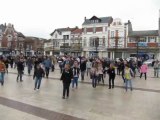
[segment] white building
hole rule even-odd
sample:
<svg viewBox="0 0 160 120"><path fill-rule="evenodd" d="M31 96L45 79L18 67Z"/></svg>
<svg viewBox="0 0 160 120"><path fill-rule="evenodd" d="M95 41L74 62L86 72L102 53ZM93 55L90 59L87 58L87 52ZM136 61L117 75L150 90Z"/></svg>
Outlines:
<svg viewBox="0 0 160 120"><path fill-rule="evenodd" d="M108 57L112 59L119 58L124 58L125 56L125 48L127 47L127 43L128 29L127 30L128 26L128 25L123 23L121 20L122 19L117 18L115 19L114 19L110 26L108 28Z"/></svg>
<svg viewBox="0 0 160 120"><path fill-rule="evenodd" d="M75 30L76 28L77 30L77 27L73 28L72 28L66 27L68 28L63 28L55 29L51 34L51 42L53 43L50 43L54 46L52 47L53 49L53 54L60 55L66 54L70 53L71 49L71 32Z"/></svg>
<svg viewBox="0 0 160 120"><path fill-rule="evenodd" d="M103 57L107 57L108 55L107 48L108 44L107 40L108 42L108 29L113 20L113 18L111 17L103 17L99 18L95 16L91 17L93 18L87 19L86 20L86 16L84 22L82 25L83 32L82 35L82 41L83 51L82 55L87 57L96 56Z"/></svg>

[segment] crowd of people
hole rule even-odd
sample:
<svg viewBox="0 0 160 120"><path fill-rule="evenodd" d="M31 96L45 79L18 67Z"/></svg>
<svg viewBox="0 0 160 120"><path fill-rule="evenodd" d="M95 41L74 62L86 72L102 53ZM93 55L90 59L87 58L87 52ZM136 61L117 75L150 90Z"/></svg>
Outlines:
<svg viewBox="0 0 160 120"><path fill-rule="evenodd" d="M1 56L0 59L0 80L2 87L4 84L4 76L7 72L8 75L8 69L9 65L12 69L17 69L17 77L16 81L19 82L23 82L23 80L24 68L27 67L28 75L31 75L32 68L34 71L33 78L35 81L35 85L34 90L40 89L41 83L42 78L44 77L48 78L51 70L53 73L55 68L54 66L57 64L59 65L61 76L59 76L63 84L63 91L62 98L64 99L69 97L69 92L70 84L72 84L72 89L77 89L78 87L78 81L80 77L83 83L84 82L86 78L87 75L91 81L93 89L94 88L95 88L100 84L104 85L106 76L108 75L108 83L109 89L114 89L114 82L116 78L116 75L121 76L124 83L125 83L124 87L126 91L127 91L129 87L132 92L133 88L132 85L132 81L138 74L140 79L144 73L145 79L146 81L147 79L148 65L145 64L140 58L136 60L132 60L132 59L128 61L123 59L119 59L118 61L112 61L108 59L95 57L95 58L78 57L74 57L67 55L58 57L50 56L52 57L47 56L27 57L20 55L21 56L11 57L12 56L5 57ZM160 61L156 60L155 60L152 65L154 69L154 75L155 77L159 77L160 69Z"/></svg>

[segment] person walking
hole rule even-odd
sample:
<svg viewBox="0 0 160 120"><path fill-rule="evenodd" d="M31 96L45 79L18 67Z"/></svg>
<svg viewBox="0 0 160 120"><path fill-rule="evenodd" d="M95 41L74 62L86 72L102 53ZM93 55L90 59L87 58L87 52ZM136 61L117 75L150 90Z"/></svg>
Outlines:
<svg viewBox="0 0 160 120"><path fill-rule="evenodd" d="M147 77L148 66L144 63L140 68L140 79L142 76L143 73L145 75L145 79L146 81Z"/></svg>
<svg viewBox="0 0 160 120"><path fill-rule="evenodd" d="M17 72L18 70L17 82L18 82L20 76L20 82L24 81L22 80L22 76L24 69L24 67L23 58L19 58L21 59L17 62Z"/></svg>
<svg viewBox="0 0 160 120"><path fill-rule="evenodd" d="M116 74L115 72L115 68L113 64L111 62L109 69L108 68L107 72L109 76L109 89L111 89L111 87L114 88L114 82Z"/></svg>
<svg viewBox="0 0 160 120"><path fill-rule="evenodd" d="M72 88L74 88L74 84L76 84L76 90L78 87L78 80L80 72L80 68L78 66L78 61L75 61L72 69L73 73L73 79L72 84Z"/></svg>
<svg viewBox="0 0 160 120"><path fill-rule="evenodd" d="M49 75L49 71L52 66L51 60L48 58L47 57L45 61L44 59L43 65L44 64L46 77L47 79Z"/></svg>
<svg viewBox="0 0 160 120"><path fill-rule="evenodd" d="M73 78L73 72L70 68L70 65L69 64L65 64L64 69L61 76L60 80L62 80L63 84L63 94L62 99L65 99L66 93L67 91L67 97L66 98L70 97L69 96L69 89L71 81Z"/></svg>
<svg viewBox="0 0 160 120"><path fill-rule="evenodd" d="M0 58L0 75L1 75L0 79L1 77L0 81L2 86L4 85L4 77L6 68L4 62L3 63L2 58Z"/></svg>
<svg viewBox="0 0 160 120"><path fill-rule="evenodd" d="M131 68L130 68L128 64L126 65L125 66L124 74L125 80L125 88L127 92L128 86L129 83L130 87L131 92L133 90L132 85L132 80L131 79L134 74L134 73Z"/></svg>
<svg viewBox="0 0 160 120"><path fill-rule="evenodd" d="M40 64L37 65L37 66L37 67L34 72L33 79L35 79L35 85L34 90L39 89L40 89L41 81L44 73L45 74L44 70L41 68Z"/></svg>

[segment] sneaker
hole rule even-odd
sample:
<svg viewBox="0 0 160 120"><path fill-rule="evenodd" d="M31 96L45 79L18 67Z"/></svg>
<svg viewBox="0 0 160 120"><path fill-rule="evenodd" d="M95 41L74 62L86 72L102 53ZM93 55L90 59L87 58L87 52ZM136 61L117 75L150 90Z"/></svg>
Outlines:
<svg viewBox="0 0 160 120"><path fill-rule="evenodd" d="M36 88L33 89L36 90Z"/></svg>
<svg viewBox="0 0 160 120"><path fill-rule="evenodd" d="M64 95L62 98L63 99L65 99Z"/></svg>

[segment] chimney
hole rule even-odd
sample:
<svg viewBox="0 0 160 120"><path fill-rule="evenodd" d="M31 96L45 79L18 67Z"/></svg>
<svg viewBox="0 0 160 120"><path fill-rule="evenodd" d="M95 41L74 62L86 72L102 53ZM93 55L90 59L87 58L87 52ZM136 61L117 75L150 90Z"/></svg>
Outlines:
<svg viewBox="0 0 160 120"><path fill-rule="evenodd" d="M86 21L86 17L84 17L84 21Z"/></svg>

